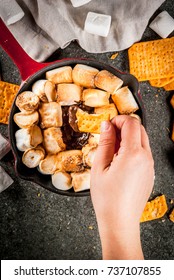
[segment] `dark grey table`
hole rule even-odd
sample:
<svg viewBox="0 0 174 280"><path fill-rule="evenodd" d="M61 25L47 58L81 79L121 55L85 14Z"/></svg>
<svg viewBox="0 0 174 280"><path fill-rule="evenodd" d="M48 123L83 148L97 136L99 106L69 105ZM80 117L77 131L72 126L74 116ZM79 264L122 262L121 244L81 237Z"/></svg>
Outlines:
<svg viewBox="0 0 174 280"><path fill-rule="evenodd" d="M95 216L90 197L71 197L61 196L48 191L35 184L16 177L14 169L14 162L12 152L4 157L0 164L11 176L15 182L6 190L0 194L0 251L1 259L101 259L101 248ZM146 112L147 126L147 131L149 136L155 162L155 171L156 175L154 188L151 199L160 194L165 194L170 211L174 206L170 200L174 198L174 144L171 140L169 131L171 130L172 112L169 102L172 92L165 92L164 90L151 87L148 82L141 82L140 88ZM168 212L164 218L154 221L141 224L141 232L143 248L146 259L174 259L174 224L168 219ZM90 54L81 49L76 42L72 42L65 50L58 50L54 57L57 59L67 57L82 57L95 59L110 64L123 71L128 72L128 67L127 50L120 52L118 56L114 61L109 58L113 53L97 54ZM20 84L20 76L18 70L6 53L1 48L0 53L0 58L2 69L2 74L4 81ZM159 9L152 18L163 10L167 10L174 18L174 4L173 0L167 0ZM142 40L151 40L159 38L150 28L147 28L143 35ZM0 132L7 137L8 133L7 125L0 125Z"/></svg>

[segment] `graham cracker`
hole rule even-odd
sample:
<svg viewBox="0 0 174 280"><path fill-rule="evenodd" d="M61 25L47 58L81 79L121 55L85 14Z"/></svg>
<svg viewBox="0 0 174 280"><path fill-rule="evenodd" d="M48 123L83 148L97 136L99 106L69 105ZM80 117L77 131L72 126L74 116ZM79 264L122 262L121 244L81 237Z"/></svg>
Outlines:
<svg viewBox="0 0 174 280"><path fill-rule="evenodd" d="M169 38L150 41L137 43L132 46L128 51L130 73L136 77L139 81L143 81L157 79L165 78L169 77L174 76L174 37Z"/></svg>
<svg viewBox="0 0 174 280"><path fill-rule="evenodd" d="M173 223L174 221L174 207L169 216L169 218Z"/></svg>
<svg viewBox="0 0 174 280"><path fill-rule="evenodd" d="M106 120L110 120L110 115L109 113L95 114L89 114L80 109L78 109L76 113L77 121L77 123L79 131L84 132L95 133L100 134L100 130L101 122Z"/></svg>
<svg viewBox="0 0 174 280"><path fill-rule="evenodd" d="M164 86L164 88L166 91L170 91L174 90L174 81L172 81L172 82Z"/></svg>
<svg viewBox="0 0 174 280"><path fill-rule="evenodd" d="M8 120L10 112L11 107L14 99L19 89L19 85L9 83L2 81L0 81L0 123L8 124Z"/></svg>
<svg viewBox="0 0 174 280"><path fill-rule="evenodd" d="M174 81L174 77L173 76L171 77L159 79L150 80L149 83L150 81L151 86L156 87L162 87Z"/></svg>
<svg viewBox="0 0 174 280"><path fill-rule="evenodd" d="M147 203L141 217L140 222L144 222L153 220L158 219L164 216L168 209L167 203L166 200L165 195L161 195L152 200L148 202Z"/></svg>
<svg viewBox="0 0 174 280"><path fill-rule="evenodd" d="M171 103L173 110L174 108L174 94L173 94L171 99L170 100L170 105Z"/></svg>

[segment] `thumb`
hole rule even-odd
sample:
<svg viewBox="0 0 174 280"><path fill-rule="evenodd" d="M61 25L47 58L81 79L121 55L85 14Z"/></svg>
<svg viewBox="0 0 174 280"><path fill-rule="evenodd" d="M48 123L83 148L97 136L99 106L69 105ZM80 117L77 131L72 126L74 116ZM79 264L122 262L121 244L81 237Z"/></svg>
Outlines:
<svg viewBox="0 0 174 280"><path fill-rule="evenodd" d="M115 129L111 122L107 121L103 121L101 125L101 131L99 144L97 150L92 167L92 169L102 171L106 169L110 164L112 162L115 151L115 147L116 137Z"/></svg>

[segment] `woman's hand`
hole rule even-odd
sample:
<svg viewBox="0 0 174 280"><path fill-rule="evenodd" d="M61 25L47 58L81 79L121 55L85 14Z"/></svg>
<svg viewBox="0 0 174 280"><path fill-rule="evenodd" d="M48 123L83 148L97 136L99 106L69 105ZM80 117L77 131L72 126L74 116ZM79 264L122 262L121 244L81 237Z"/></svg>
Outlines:
<svg viewBox="0 0 174 280"><path fill-rule="evenodd" d="M141 249L139 223L141 215L152 190L154 182L154 165L150 147L148 137L144 128L136 118L121 115L116 117L110 122L102 122L100 141L91 171L91 194L92 200L96 214L102 245L103 253L103 258L144 258ZM124 249L120 256L117 252ZM114 249L116 246L116 252Z"/></svg>

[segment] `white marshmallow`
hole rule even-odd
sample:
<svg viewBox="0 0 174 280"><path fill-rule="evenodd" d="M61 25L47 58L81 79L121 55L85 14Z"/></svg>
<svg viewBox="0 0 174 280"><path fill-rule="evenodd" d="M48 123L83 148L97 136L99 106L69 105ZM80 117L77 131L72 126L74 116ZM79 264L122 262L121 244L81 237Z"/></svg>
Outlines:
<svg viewBox="0 0 174 280"><path fill-rule="evenodd" d="M10 144L0 133L0 161L11 149Z"/></svg>
<svg viewBox="0 0 174 280"><path fill-rule="evenodd" d="M23 10L21 8L16 1L12 0L1 0L0 3L0 15L5 23L8 25L12 24L18 21L22 18L23 18L24 14Z"/></svg>
<svg viewBox="0 0 174 280"><path fill-rule="evenodd" d="M170 33L174 30L174 20L169 14L167 11L163 11L153 20L149 26L152 30L156 32L157 34L163 38L167 38Z"/></svg>
<svg viewBox="0 0 174 280"><path fill-rule="evenodd" d="M85 26L84 29L89 33L105 37L107 37L108 34L110 29L111 21L111 17L110 15L106 15L92 12L88 12L85 22Z"/></svg>
<svg viewBox="0 0 174 280"><path fill-rule="evenodd" d="M0 193L6 189L14 182L12 178L6 173L4 169L0 166Z"/></svg>
<svg viewBox="0 0 174 280"><path fill-rule="evenodd" d="M54 187L61 190L66 190L64 191L71 189L72 187L72 179L70 174L69 173L57 171L57 172L52 175L51 177L52 183Z"/></svg>
<svg viewBox="0 0 174 280"><path fill-rule="evenodd" d="M92 0L70 0L74 8L75 7L79 7L86 4L90 2Z"/></svg>

